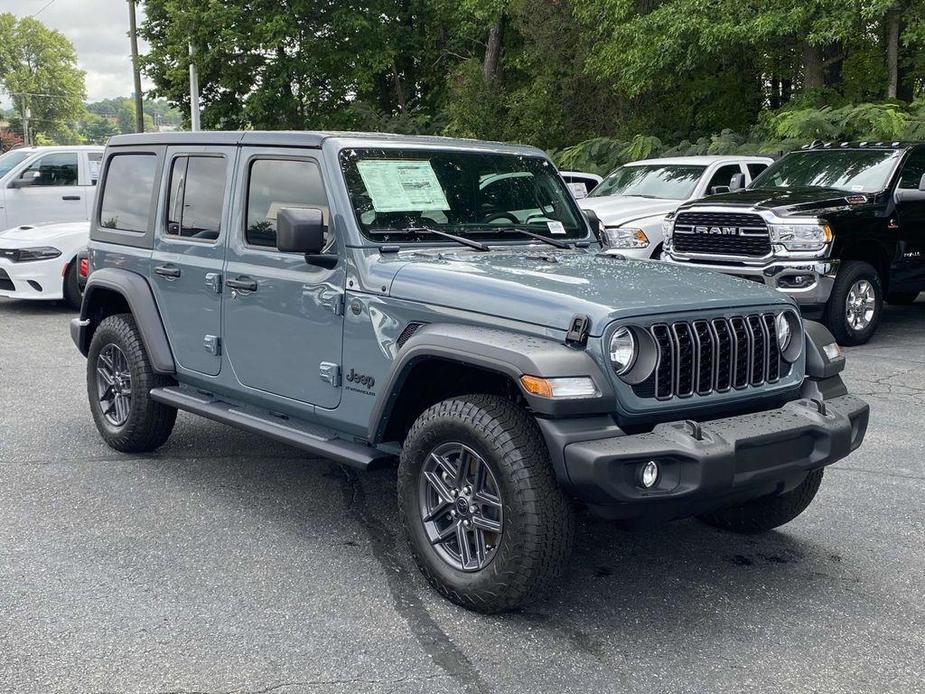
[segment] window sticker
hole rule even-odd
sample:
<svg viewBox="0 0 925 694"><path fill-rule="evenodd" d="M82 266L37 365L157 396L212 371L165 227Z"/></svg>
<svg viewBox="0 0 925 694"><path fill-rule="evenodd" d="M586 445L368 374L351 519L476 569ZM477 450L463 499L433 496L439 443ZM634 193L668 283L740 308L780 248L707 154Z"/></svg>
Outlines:
<svg viewBox="0 0 925 694"><path fill-rule="evenodd" d="M361 177L372 200L374 209L378 212L394 212L440 210L448 210L449 206L444 192L430 162L426 161L396 160L364 160L356 163Z"/></svg>
<svg viewBox="0 0 925 694"><path fill-rule="evenodd" d="M547 222L547 227L550 233L554 235L562 235L566 234L566 230L561 221L551 220Z"/></svg>

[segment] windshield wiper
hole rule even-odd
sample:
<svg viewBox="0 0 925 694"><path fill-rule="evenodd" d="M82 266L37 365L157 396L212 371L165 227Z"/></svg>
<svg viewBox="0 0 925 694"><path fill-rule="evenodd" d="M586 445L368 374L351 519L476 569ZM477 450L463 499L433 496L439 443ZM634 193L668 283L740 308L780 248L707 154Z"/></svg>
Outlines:
<svg viewBox="0 0 925 694"><path fill-rule="evenodd" d="M514 232L536 239L560 249L572 249L572 244L562 240L557 239L532 231L521 226L499 226L497 227L487 227L476 229L480 232L490 232L502 234Z"/></svg>
<svg viewBox="0 0 925 694"><path fill-rule="evenodd" d="M405 235L415 236L419 234L431 234L448 239L482 252L487 252L491 250L487 245L478 241L437 229L429 227L406 227L408 228L393 229L383 228L375 229L371 229L370 233Z"/></svg>

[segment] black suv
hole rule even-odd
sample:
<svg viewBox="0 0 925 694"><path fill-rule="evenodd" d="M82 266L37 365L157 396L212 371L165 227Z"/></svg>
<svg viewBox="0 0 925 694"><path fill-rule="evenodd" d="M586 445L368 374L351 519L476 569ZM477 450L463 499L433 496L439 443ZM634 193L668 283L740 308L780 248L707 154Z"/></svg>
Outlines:
<svg viewBox="0 0 925 694"><path fill-rule="evenodd" d="M779 160L744 188L734 179L731 192L684 204L665 223L665 259L672 263L698 266L762 282L794 297L808 316L821 318L842 345L855 345L867 342L876 330L884 300L896 304L911 304L925 287L925 143L844 143L812 144Z"/></svg>

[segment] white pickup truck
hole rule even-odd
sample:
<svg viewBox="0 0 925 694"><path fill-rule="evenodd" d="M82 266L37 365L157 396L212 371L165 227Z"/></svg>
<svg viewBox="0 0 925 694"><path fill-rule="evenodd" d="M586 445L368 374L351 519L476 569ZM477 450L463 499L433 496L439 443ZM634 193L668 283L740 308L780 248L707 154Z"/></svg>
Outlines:
<svg viewBox="0 0 925 694"><path fill-rule="evenodd" d="M770 158L758 156L691 156L642 160L620 166L611 173L586 197L579 201L579 207L596 213L611 249L623 255L639 258L660 258L663 240L662 223L666 214L675 210L684 202L729 190L733 178L739 177L737 184L743 187L774 161Z"/></svg>
<svg viewBox="0 0 925 694"><path fill-rule="evenodd" d="M27 147L11 150L0 156L0 229L42 223L87 221L92 207L103 146L52 146L48 147Z"/></svg>

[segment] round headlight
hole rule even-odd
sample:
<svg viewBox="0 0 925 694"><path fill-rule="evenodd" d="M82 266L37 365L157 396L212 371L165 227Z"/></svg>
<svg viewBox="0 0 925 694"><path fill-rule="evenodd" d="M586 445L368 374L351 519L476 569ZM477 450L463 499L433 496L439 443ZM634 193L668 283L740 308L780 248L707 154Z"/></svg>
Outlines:
<svg viewBox="0 0 925 694"><path fill-rule="evenodd" d="M792 339L792 331L786 314L782 312L776 316L776 327L777 339L779 346L781 352L785 351L790 344Z"/></svg>
<svg viewBox="0 0 925 694"><path fill-rule="evenodd" d="M625 327L620 327L613 334L610 341L609 354L612 365L618 376L624 374L632 368L636 358L636 342L631 331Z"/></svg>

